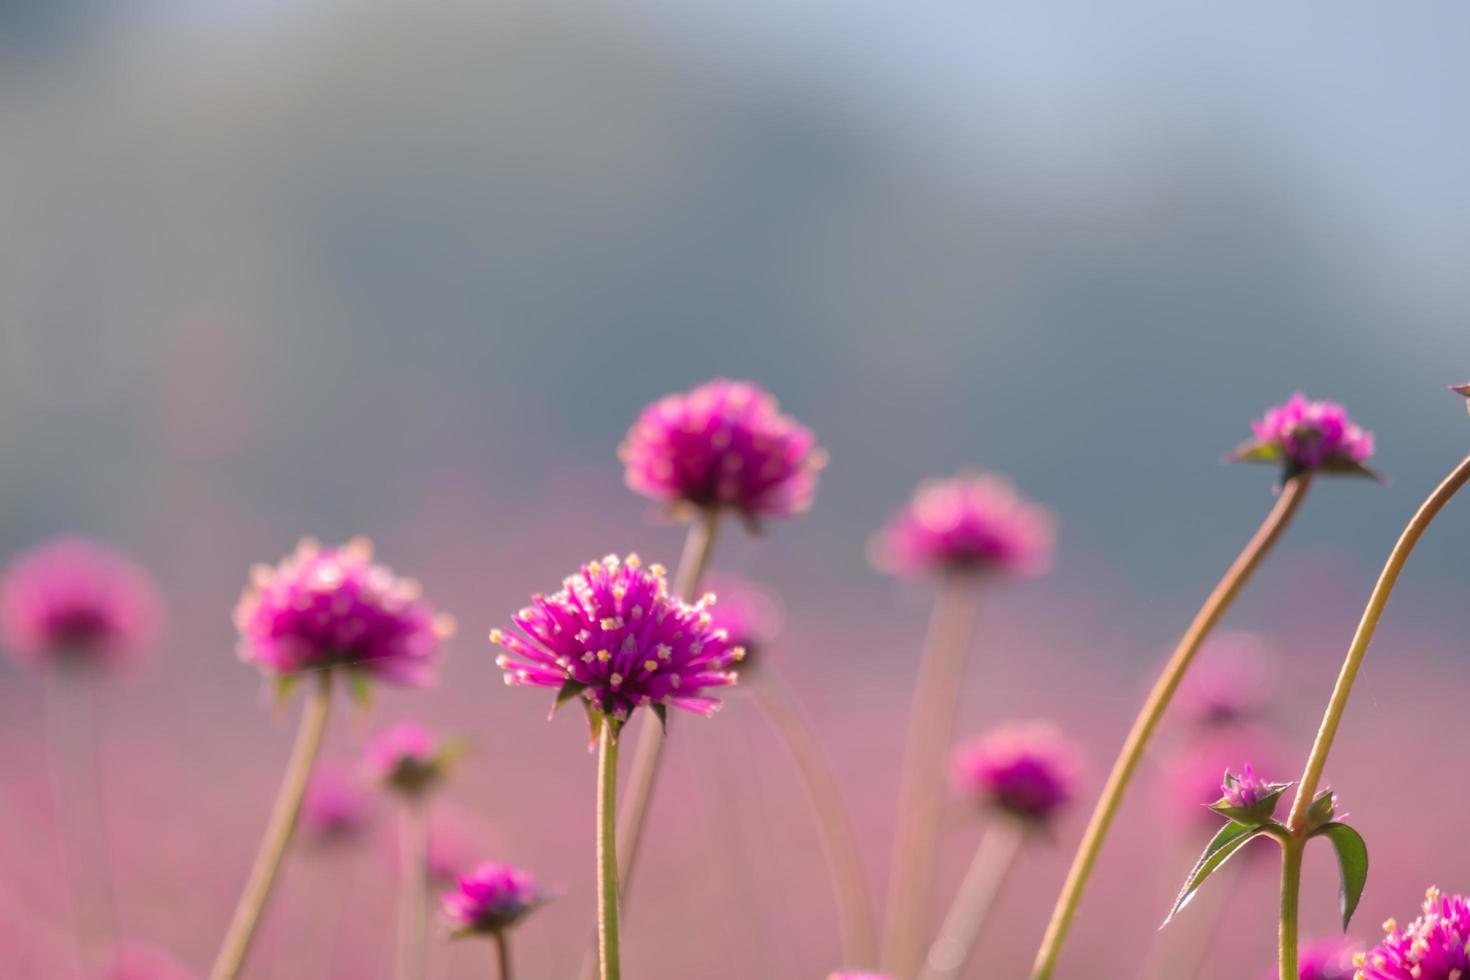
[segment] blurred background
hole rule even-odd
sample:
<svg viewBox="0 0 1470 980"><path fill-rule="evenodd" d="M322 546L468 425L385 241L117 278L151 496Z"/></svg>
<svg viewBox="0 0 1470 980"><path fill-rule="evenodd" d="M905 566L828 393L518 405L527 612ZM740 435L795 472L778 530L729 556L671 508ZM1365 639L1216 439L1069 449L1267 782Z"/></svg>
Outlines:
<svg viewBox="0 0 1470 980"><path fill-rule="evenodd" d="M502 686L484 632L588 557L626 549L673 563L682 531L624 488L613 450L642 404L716 375L752 378L816 431L833 458L809 516L722 540L715 564L772 585L788 607L777 652L829 743L881 886L907 699L930 594L870 570L864 543L920 478L974 464L1004 472L1060 516L1057 570L989 599L966 694L962 735L1011 717L1049 717L1086 741L1095 791L1159 658L1272 501L1269 471L1219 465L1262 409L1295 391L1344 401L1377 439L1390 486L1326 480L1230 622L1266 636L1281 676L1272 732L1294 777L1378 564L1421 497L1470 444L1463 404L1443 387L1470 379L1470 137L1460 123L1470 11L1460 3L1233 5L1227 14L1152 1L1010 5L661 1L603 4L233 0L0 2L0 543L5 555L71 529L111 540L152 569L166 590L171 618L153 670L101 692L104 786L124 933L206 966L254 847L290 741L291 719L271 714L256 673L234 659L230 612L252 562L277 560L306 532L333 542L361 532L462 624L436 691L383 695L370 718L340 719L329 754L350 765L367 734L399 716L471 736L479 747L450 793L472 853L529 866L563 895L517 933L526 977L569 976L590 924L592 761L575 717L544 723L545 701ZM630 976L815 978L842 964L816 842L787 763L758 715L738 700L714 721L679 725L626 938ZM1416 554L1355 698L1328 775L1373 849L1375 867L1354 932L1366 940L1385 916L1411 917L1425 885L1470 889L1462 764L1470 507L1457 507ZM2 665L0 975L63 977L64 894L56 877L37 678ZM377 978L390 974L391 862L376 838L326 870L308 858L291 867L251 976ZM1145 779L1103 861L1063 963L1062 976L1142 977L1159 956L1157 927L1197 842L1169 821ZM1034 848L983 939L975 978L1024 975L1080 826L1075 813L1055 846ZM1249 977L1270 964L1275 881L1266 860L1241 872L1219 936L1194 938L1200 978ZM1325 853L1308 857L1308 931L1332 931L1336 874ZM435 954L438 977L483 976L485 951L458 947ZM946 845L946 891L962 871L979 828L959 818ZM1159 742L1158 767L1183 739L1176 724Z"/></svg>

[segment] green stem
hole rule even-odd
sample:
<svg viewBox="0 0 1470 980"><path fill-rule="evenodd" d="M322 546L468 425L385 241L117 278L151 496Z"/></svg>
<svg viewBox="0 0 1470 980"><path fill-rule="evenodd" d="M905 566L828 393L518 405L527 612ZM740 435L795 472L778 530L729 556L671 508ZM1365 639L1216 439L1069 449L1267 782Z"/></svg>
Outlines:
<svg viewBox="0 0 1470 980"><path fill-rule="evenodd" d="M322 670L318 688L306 703L287 769L258 852L231 922L209 976L210 980L234 980L242 970L293 834L301 802L324 736L330 706L331 670Z"/></svg>
<svg viewBox="0 0 1470 980"><path fill-rule="evenodd" d="M1442 508L1470 479L1470 457L1465 457L1427 498L1405 528L1390 554L1370 597L1338 677L1295 795L1288 823L1295 833L1304 833L1307 823L1307 811L1319 785L1333 741L1363 659L1373 638L1387 602L1402 570L1419 539Z"/></svg>
<svg viewBox="0 0 1470 980"><path fill-rule="evenodd" d="M1053 912L1032 969L1033 980L1047 980L1052 976L1062 948L1105 839L1149 741L1197 651L1287 528L1311 484L1310 472L1287 481L1270 513L1212 591L1179 643L1153 687L1132 726L1092 814Z"/></svg>
<svg viewBox="0 0 1470 980"><path fill-rule="evenodd" d="M924 938L928 930L934 863L944 802L945 766L969 650L972 644L980 596L979 585L971 575L955 575L945 580L933 608L911 707L899 795L899 804L890 868L890 889L883 948L884 970L903 978L916 974L924 952Z"/></svg>
<svg viewBox="0 0 1470 980"><path fill-rule="evenodd" d="M398 940L397 977L401 980L422 980L425 974L427 951L427 862L428 826L426 805L421 798L409 798L402 801L400 818Z"/></svg>
<svg viewBox="0 0 1470 980"><path fill-rule="evenodd" d="M1294 835L1283 835L1280 841L1282 846L1282 861L1279 938L1279 980L1298 980L1298 910L1300 883L1305 840Z"/></svg>
<svg viewBox="0 0 1470 980"><path fill-rule="evenodd" d="M620 980L619 908L620 899L618 859L616 843L616 793L618 748L616 724L611 718L604 718L601 726L597 788L598 932L598 956L601 980Z"/></svg>
<svg viewBox="0 0 1470 980"><path fill-rule="evenodd" d="M1010 873L1023 841L1025 828L1017 819L1001 816L986 830L964 879L931 947L919 976L920 980L952 980L959 977L971 955L987 918Z"/></svg>
<svg viewBox="0 0 1470 980"><path fill-rule="evenodd" d="M509 941L506 929L496 931L493 935L497 973L499 980L512 980L512 974Z"/></svg>
<svg viewBox="0 0 1470 980"><path fill-rule="evenodd" d="M842 797L840 784L817 735L801 709L797 696L771 663L761 666L750 687L794 762L816 820L838 909L845 965L854 968L871 966L876 957L870 899L859 846Z"/></svg>

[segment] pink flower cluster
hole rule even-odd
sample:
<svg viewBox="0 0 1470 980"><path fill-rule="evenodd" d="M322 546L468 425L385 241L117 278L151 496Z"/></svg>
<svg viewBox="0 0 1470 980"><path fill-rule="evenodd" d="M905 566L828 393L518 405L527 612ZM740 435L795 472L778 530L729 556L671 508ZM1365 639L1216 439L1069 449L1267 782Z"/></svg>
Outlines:
<svg viewBox="0 0 1470 980"><path fill-rule="evenodd" d="M919 486L909 504L896 515L874 541L870 550L874 563L883 570L906 575L930 573L998 572L1021 576L1036 575L1049 567L1054 536L1054 521L1049 512L1021 498L1007 480L991 474L968 473L949 479L927 481Z"/></svg>

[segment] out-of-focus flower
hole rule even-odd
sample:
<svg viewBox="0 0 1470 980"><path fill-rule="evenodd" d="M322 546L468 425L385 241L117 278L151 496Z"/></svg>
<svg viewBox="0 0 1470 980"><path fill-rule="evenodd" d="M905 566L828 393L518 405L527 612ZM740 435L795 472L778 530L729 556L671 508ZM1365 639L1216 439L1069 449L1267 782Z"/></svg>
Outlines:
<svg viewBox="0 0 1470 980"><path fill-rule="evenodd" d="M484 863L470 873L460 877L457 889L442 895L444 911L454 926L456 935L495 934L512 925L545 901L545 897L529 874L506 864Z"/></svg>
<svg viewBox="0 0 1470 980"><path fill-rule="evenodd" d="M401 793L408 795L419 795L442 779L462 748L458 742L441 742L415 721L402 721L383 731L369 743L364 760L365 769L372 778Z"/></svg>
<svg viewBox="0 0 1470 980"><path fill-rule="evenodd" d="M367 825L369 813L369 799L354 781L338 769L323 767L315 772L303 800L301 815L302 826L309 838L322 843L334 843L357 838Z"/></svg>
<svg viewBox="0 0 1470 980"><path fill-rule="evenodd" d="M709 610L714 628L725 630L729 644L743 648L742 673L753 669L767 646L780 632L784 615L781 601L765 588L747 580L728 575L716 575L709 578L710 589L719 599Z"/></svg>
<svg viewBox="0 0 1470 980"><path fill-rule="evenodd" d="M829 975L828 980L892 980L888 975L869 972L835 972Z"/></svg>
<svg viewBox="0 0 1470 980"><path fill-rule="evenodd" d="M1355 958L1358 980L1458 980L1470 976L1470 905L1462 895L1444 896L1432 886L1426 893L1421 916L1400 931L1392 918L1384 924L1387 934L1383 942Z"/></svg>
<svg viewBox="0 0 1470 980"><path fill-rule="evenodd" d="M1355 969L1353 963L1358 944L1342 938L1330 938L1306 944L1300 949L1298 957L1298 970L1299 980L1353 980ZM1261 980L1277 980L1279 973L1275 967L1263 973Z"/></svg>
<svg viewBox="0 0 1470 980"><path fill-rule="evenodd" d="M161 616L161 602L151 577L135 563L103 544L80 537L71 536L54 539L14 558L0 580L0 629L6 646L20 659L29 663L117 664L132 660L154 639Z"/></svg>
<svg viewBox="0 0 1470 980"><path fill-rule="evenodd" d="M1221 795L1221 773L1242 764L1245 759L1251 759L1268 771L1276 769L1284 753L1274 737L1258 727L1224 729L1191 743L1165 763L1160 774L1161 808L1180 827L1212 832L1219 827L1217 816L1207 808L1219 800Z"/></svg>
<svg viewBox="0 0 1470 980"><path fill-rule="evenodd" d="M564 581L562 590L548 597L538 594L512 620L525 636L494 629L489 639L507 652L496 659L509 685L530 685L560 689L558 701L580 695L591 709L621 724L640 704L661 707L669 704L704 715L714 712L721 702L705 691L735 683L736 675L729 669L745 655L743 649L731 643L725 631L714 626L709 608L715 600L711 593L691 605L669 595L664 568L656 564L645 568L634 554L624 561L613 555L589 563Z"/></svg>
<svg viewBox="0 0 1470 980"><path fill-rule="evenodd" d="M102 974L103 980L195 980L196 974L182 965L176 958L159 948L144 944L127 944L116 950Z"/></svg>
<svg viewBox="0 0 1470 980"><path fill-rule="evenodd" d="M1309 401L1298 391L1285 404L1269 409L1262 418L1251 423L1255 438L1238 447L1231 458L1238 461L1280 464L1287 479L1303 472L1320 471L1378 477L1364 464L1374 453L1374 436L1354 423L1341 404L1324 401Z"/></svg>
<svg viewBox="0 0 1470 980"><path fill-rule="evenodd" d="M1219 633L1208 641L1183 681L1178 697L1179 709L1197 723L1209 725L1235 724L1258 716L1269 702L1273 692L1274 674L1263 642L1255 634L1240 632Z"/></svg>
<svg viewBox="0 0 1470 980"><path fill-rule="evenodd" d="M825 463L825 454L817 447L812 432L781 412L771 394L748 382L717 379L684 393L668 395L647 407L636 420L619 449L628 487L653 499L695 508L728 507L751 519L789 516L807 509L815 494L818 472Z"/></svg>
<svg viewBox="0 0 1470 980"><path fill-rule="evenodd" d="M1000 572L1021 576L1037 575L1049 567L1054 537L1054 520L1048 511L1021 498L1007 480L992 474L964 473L952 478L924 481L908 503L870 543L870 558L879 569L897 574Z"/></svg>
<svg viewBox="0 0 1470 980"><path fill-rule="evenodd" d="M250 583L237 605L234 618L241 635L238 652L243 660L257 664L266 674L283 675L302 670L342 666L398 685L423 686L432 682L441 642L453 633L453 619L435 612L421 597L417 581L396 576L388 567L373 562L372 545L364 538L358 538L341 547L325 549L307 538L277 566L257 565L252 570Z"/></svg>
<svg viewBox="0 0 1470 980"><path fill-rule="evenodd" d="M956 750L953 761L953 779L960 792L971 799L1029 821L1044 822L1073 798L1081 764L1078 749L1054 727L1041 721L1006 725L980 736Z"/></svg>

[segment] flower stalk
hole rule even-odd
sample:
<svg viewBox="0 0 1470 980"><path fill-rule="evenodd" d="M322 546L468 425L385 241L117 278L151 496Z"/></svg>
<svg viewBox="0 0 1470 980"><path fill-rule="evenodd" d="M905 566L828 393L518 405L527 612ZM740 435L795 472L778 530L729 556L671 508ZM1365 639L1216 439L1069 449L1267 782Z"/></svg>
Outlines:
<svg viewBox="0 0 1470 980"><path fill-rule="evenodd" d="M499 930L493 934L494 955L497 969L496 974L499 980L512 980L512 973L509 940L505 930Z"/></svg>
<svg viewBox="0 0 1470 980"><path fill-rule="evenodd" d="M243 968L262 917L270 898L293 834L304 793L323 740L330 709L332 669L319 671L317 688L307 700L287 768L261 844L227 932L209 975L209 980L235 980Z"/></svg>
<svg viewBox="0 0 1470 980"><path fill-rule="evenodd" d="M422 980L425 974L427 951L427 892L428 812L423 798L405 797L400 806L398 941L397 977L401 980Z"/></svg>
<svg viewBox="0 0 1470 980"><path fill-rule="evenodd" d="M1047 980L1051 977L1087 884L1123 798L1145 750L1166 709L1199 648L1289 526L1313 481L1310 469L1287 480L1270 512L1199 610L1149 694L1128 735L1091 816L1048 925L1032 969L1033 980Z"/></svg>
<svg viewBox="0 0 1470 980"><path fill-rule="evenodd" d="M618 745L616 721L604 717L600 726L597 795L598 961L600 980L620 980L619 908L620 904L619 873L616 834L616 794Z"/></svg>
<svg viewBox="0 0 1470 980"><path fill-rule="evenodd" d="M955 980L964 970L995 901L1004 887L1023 843L1026 828L1020 819L1001 816L986 831L934 942L929 949L924 966L919 975L920 980Z"/></svg>
<svg viewBox="0 0 1470 980"><path fill-rule="evenodd" d="M1283 834L1279 839L1282 849L1280 916L1278 935L1279 980L1299 980L1298 965L1298 909L1301 874L1305 843L1305 838L1292 834Z"/></svg>

